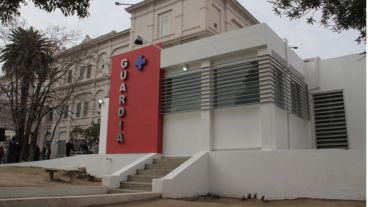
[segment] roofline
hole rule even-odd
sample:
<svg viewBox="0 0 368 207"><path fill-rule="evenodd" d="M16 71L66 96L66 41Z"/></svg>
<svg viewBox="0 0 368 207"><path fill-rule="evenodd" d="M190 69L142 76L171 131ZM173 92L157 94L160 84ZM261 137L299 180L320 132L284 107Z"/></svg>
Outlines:
<svg viewBox="0 0 368 207"><path fill-rule="evenodd" d="M111 34L107 33L92 39L89 41L85 43L81 43L65 50L58 54L56 55L59 56L66 55L66 54L74 52L80 49L85 49L85 46L91 46L111 39L124 34L129 34L130 32L130 28L116 33L109 32L113 34ZM104 38L101 38L102 37ZM99 39L100 38L102 39Z"/></svg>
<svg viewBox="0 0 368 207"><path fill-rule="evenodd" d="M248 16L254 21L255 21L256 24L258 24L260 23L248 10L236 0L233 0L231 1L235 3L235 7L236 6Z"/></svg>
<svg viewBox="0 0 368 207"><path fill-rule="evenodd" d="M236 0L230 0L235 3L233 4L236 6L248 16L256 23L260 23L249 11ZM143 1L128 7L125 10L129 13L131 13L131 11L143 6L151 3L155 1L156 0L145 0Z"/></svg>
<svg viewBox="0 0 368 207"><path fill-rule="evenodd" d="M143 1L128 7L125 9L128 13L131 13L131 11L143 6L147 4L149 4L155 1L156 0L145 0Z"/></svg>

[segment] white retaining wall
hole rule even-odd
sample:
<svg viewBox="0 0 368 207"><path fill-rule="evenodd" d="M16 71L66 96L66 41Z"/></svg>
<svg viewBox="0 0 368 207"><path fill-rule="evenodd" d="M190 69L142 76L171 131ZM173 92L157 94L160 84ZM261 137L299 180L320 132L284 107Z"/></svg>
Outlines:
<svg viewBox="0 0 368 207"><path fill-rule="evenodd" d="M159 154L153 153L149 153L134 161L115 172L110 175L104 175L102 178L102 182L103 186L105 186L111 189L116 189L120 188L120 182L122 181L126 181L128 177L128 175L133 175L136 173L137 169L144 169L146 164L148 164L152 163L154 159L160 158L162 156Z"/></svg>
<svg viewBox="0 0 368 207"><path fill-rule="evenodd" d="M241 151L225 151L203 152L198 153L178 168L163 178L153 180L153 191L162 193L162 197L178 198L205 194L209 192L223 196L236 197L240 197L256 193L260 196L264 195L268 199L274 200L279 199L309 198L330 199L355 200L365 200L366 196L366 182L365 151L359 150L276 150L272 151L252 150L243 150Z"/></svg>
<svg viewBox="0 0 368 207"><path fill-rule="evenodd" d="M210 152L209 161L209 178L210 192L226 196L240 197L252 193L256 193L259 195L265 195L267 199L288 199L304 197L312 198L362 200L366 199L366 182L365 151L353 150L291 150L259 151L253 150L251 151L232 151Z"/></svg>
<svg viewBox="0 0 368 207"><path fill-rule="evenodd" d="M209 193L209 187L208 176L209 172L208 163L208 152L199 152L173 171L164 177L159 179L154 179L152 183L152 188L153 192L157 192L162 194L162 197L169 197L173 198L184 197L188 197L198 195L203 195Z"/></svg>
<svg viewBox="0 0 368 207"><path fill-rule="evenodd" d="M91 155L81 155L63 158L42 161L21 163L13 164L1 165L4 166L28 166L37 167L52 168L67 169L81 167L85 167L88 173L98 177L102 177L102 175L111 174L116 171L124 167L140 158L146 154L125 154L107 155L103 155L93 154Z"/></svg>

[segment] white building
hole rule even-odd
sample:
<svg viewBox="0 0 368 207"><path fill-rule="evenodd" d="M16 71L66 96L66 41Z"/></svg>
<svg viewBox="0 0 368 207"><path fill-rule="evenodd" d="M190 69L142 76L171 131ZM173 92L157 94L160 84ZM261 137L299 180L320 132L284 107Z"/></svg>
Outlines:
<svg viewBox="0 0 368 207"><path fill-rule="evenodd" d="M241 196L247 193L260 193L272 199L304 197L339 199L365 199L365 86L365 56L355 55L324 60L314 58L303 60L266 24L254 24L220 34L167 47L166 41L155 36L161 34L160 29L167 30L161 23L174 21L179 15L172 17L169 9L156 9L154 1L145 1L126 10L130 11L144 5L154 23L158 21L158 25L140 26L146 17L132 14L131 44L139 35L148 38L147 47L139 47L114 57L112 61L112 76L109 96L102 109L102 121L100 143L100 153L161 153L165 156L190 156L190 160L162 178L152 180L152 190L162 193L164 197L179 197L210 193L230 196ZM151 162L156 155L148 155L104 178L103 183L112 188L118 188L123 180L123 186L136 185L128 176L134 175L136 170ZM161 1L162 4L171 2L177 7L182 8L181 1ZM161 72L159 82L154 76L154 70ZM207 10L209 14L216 1L212 1ZM211 20L206 19L208 28L212 27ZM157 49L157 45L161 40L163 49ZM148 91L136 90L140 85ZM127 81L122 75L129 72ZM136 99L146 103L142 107ZM144 131L150 132L151 136L145 136ZM164 20L168 11L169 21ZM161 90L154 90L157 83ZM125 84L132 86L126 91ZM159 122L153 129L148 127ZM145 77L145 73L150 75L152 79ZM144 97L153 93L154 97ZM158 62L156 53L160 54ZM138 139L140 145L135 145ZM133 72L137 69L142 72Z"/></svg>
<svg viewBox="0 0 368 207"><path fill-rule="evenodd" d="M119 164L114 159L135 160L123 163L119 170L104 171L103 184L112 188L123 186L149 186L150 190L161 193L165 197L182 197L210 193L239 197L251 193L257 193L269 199L283 199L303 197L331 199L365 199L365 157L366 131L365 106L366 56L354 55L323 60L319 58L302 59L266 23L260 23L235 0L183 0L146 0L126 9L132 16L132 25L130 30L106 36L100 39L105 52L104 66L108 65L109 76L99 79L97 74L106 67L96 64L94 79L86 80L80 93L89 95L93 108L92 117L71 122L65 120L59 128L59 139L64 139L61 132L68 133L73 126L87 124L92 120L101 118L100 155L98 163L86 162L87 170L94 172L109 169ZM186 156L190 158L177 168L166 175L149 177L148 181L134 182L135 173L151 167L153 160L161 156ZM83 163L83 156L54 161L60 165L64 162L69 166L75 163ZM70 111L83 110L77 94L70 106ZM95 112L98 100L106 95L101 110L101 117ZM146 40L144 47L133 44L139 35ZM91 45L98 45L98 40L92 40ZM102 89L102 96L95 95Z"/></svg>

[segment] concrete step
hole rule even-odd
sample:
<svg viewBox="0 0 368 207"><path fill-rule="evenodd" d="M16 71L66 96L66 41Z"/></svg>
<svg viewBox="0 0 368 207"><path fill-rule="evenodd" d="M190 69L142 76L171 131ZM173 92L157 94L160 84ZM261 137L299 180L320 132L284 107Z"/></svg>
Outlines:
<svg viewBox="0 0 368 207"><path fill-rule="evenodd" d="M152 182L152 179L161 178L161 176L157 176L145 175L129 175L128 177L128 181L146 182Z"/></svg>
<svg viewBox="0 0 368 207"><path fill-rule="evenodd" d="M139 190L125 189L121 188L119 189L111 189L109 190L109 194L120 194L125 193L123 194L128 193L139 193L146 192L148 191Z"/></svg>
<svg viewBox="0 0 368 207"><path fill-rule="evenodd" d="M162 177L164 176L171 172L171 170L167 170L155 169L137 169L137 173L135 174L140 175L158 176Z"/></svg>
<svg viewBox="0 0 368 207"><path fill-rule="evenodd" d="M124 189L135 190L152 191L152 185L151 183L143 182L126 181L120 183L120 187Z"/></svg>
<svg viewBox="0 0 368 207"><path fill-rule="evenodd" d="M156 163L154 164L147 164L145 165L145 169L158 169L167 170L171 170L171 171L178 167L181 164L177 165L179 164L165 163Z"/></svg>
<svg viewBox="0 0 368 207"><path fill-rule="evenodd" d="M163 164L174 165L178 166L182 164L184 162L190 158L188 157L163 157L159 159L154 159L153 162L153 164Z"/></svg>

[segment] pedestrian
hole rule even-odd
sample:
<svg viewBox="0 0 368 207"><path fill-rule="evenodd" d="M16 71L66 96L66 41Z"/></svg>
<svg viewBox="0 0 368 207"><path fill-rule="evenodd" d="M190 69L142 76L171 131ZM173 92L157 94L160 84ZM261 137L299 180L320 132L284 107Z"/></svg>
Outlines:
<svg viewBox="0 0 368 207"><path fill-rule="evenodd" d="M40 152L41 154L40 149L38 145L35 146L34 159L32 160L37 161L40 159Z"/></svg>
<svg viewBox="0 0 368 207"><path fill-rule="evenodd" d="M0 163L3 163L5 152L4 148L2 144L0 144Z"/></svg>
<svg viewBox="0 0 368 207"><path fill-rule="evenodd" d="M69 157L72 150L73 151L74 150L73 139L70 139L66 144L66 156Z"/></svg>
<svg viewBox="0 0 368 207"><path fill-rule="evenodd" d="M9 141L8 148L7 159L7 163L15 163L17 159L17 146L18 148L17 143L15 137L14 137Z"/></svg>
<svg viewBox="0 0 368 207"><path fill-rule="evenodd" d="M51 148L50 143L47 143L46 148L46 159L49 160L51 155Z"/></svg>

